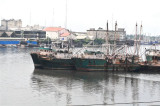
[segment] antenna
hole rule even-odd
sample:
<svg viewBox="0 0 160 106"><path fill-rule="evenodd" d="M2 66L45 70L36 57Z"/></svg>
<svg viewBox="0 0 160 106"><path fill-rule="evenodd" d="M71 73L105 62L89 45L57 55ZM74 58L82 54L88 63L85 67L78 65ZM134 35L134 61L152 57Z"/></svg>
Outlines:
<svg viewBox="0 0 160 106"><path fill-rule="evenodd" d="M66 1L66 12L65 23L65 27L67 30L67 0Z"/></svg>
<svg viewBox="0 0 160 106"><path fill-rule="evenodd" d="M31 25L31 8L30 10L30 27Z"/></svg>
<svg viewBox="0 0 160 106"><path fill-rule="evenodd" d="M107 33L108 31L108 19L107 21Z"/></svg>
<svg viewBox="0 0 160 106"><path fill-rule="evenodd" d="M54 7L53 9L53 28L54 26Z"/></svg>
<svg viewBox="0 0 160 106"><path fill-rule="evenodd" d="M2 16L1 19L0 24L2 20ZM1 23L1 25L2 25L2 24Z"/></svg>
<svg viewBox="0 0 160 106"><path fill-rule="evenodd" d="M45 28L46 26L46 17L45 19Z"/></svg>
<svg viewBox="0 0 160 106"><path fill-rule="evenodd" d="M113 12L112 14L112 31L113 29Z"/></svg>

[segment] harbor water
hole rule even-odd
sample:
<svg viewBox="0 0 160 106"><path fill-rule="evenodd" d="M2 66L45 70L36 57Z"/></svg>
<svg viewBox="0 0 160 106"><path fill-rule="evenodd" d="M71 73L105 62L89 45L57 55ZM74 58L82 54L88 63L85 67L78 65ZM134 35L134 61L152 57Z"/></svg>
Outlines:
<svg viewBox="0 0 160 106"><path fill-rule="evenodd" d="M35 49L31 48L0 48L0 106L65 106L67 105L72 106L79 105L84 105L91 106L89 105L100 106L106 105L123 106L141 106L156 105L160 105L160 73L137 73L135 72L129 73L95 72L97 73L92 72L88 72L64 71L58 70L60 71L48 70L35 70L33 62L29 53Z"/></svg>

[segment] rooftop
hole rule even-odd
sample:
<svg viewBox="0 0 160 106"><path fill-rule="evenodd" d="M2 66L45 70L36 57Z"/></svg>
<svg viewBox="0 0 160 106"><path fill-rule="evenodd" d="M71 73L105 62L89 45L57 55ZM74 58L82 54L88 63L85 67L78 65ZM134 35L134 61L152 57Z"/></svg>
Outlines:
<svg viewBox="0 0 160 106"><path fill-rule="evenodd" d="M61 30L65 28L55 27L48 27L42 30L45 31L55 31L56 32Z"/></svg>
<svg viewBox="0 0 160 106"><path fill-rule="evenodd" d="M68 32L61 34L61 37L65 37L71 34Z"/></svg>

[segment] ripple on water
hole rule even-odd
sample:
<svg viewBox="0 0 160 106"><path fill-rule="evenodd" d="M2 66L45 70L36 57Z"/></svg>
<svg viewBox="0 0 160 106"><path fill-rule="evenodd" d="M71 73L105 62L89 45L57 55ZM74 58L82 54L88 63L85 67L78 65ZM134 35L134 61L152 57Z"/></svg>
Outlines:
<svg viewBox="0 0 160 106"><path fill-rule="evenodd" d="M73 105L103 105L107 103L116 105L116 103L131 103L128 105L133 105L132 101L133 102L145 102L160 101L160 74L135 73L102 73L72 72L60 72L55 71L49 72L52 70L35 70L34 72L33 62L29 54L32 49L23 49L15 48L17 49L7 48L0 49L0 105L4 106L8 105L23 106L42 106L46 105L48 106L52 105L56 106ZM156 102L154 103L134 103L140 106L149 105L156 105L160 104L160 102ZM117 104L117 106L122 106L125 104Z"/></svg>

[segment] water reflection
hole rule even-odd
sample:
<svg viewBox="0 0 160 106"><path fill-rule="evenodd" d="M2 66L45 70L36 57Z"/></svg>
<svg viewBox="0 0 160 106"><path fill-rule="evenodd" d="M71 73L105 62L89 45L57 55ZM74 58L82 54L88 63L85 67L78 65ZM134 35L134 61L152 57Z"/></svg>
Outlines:
<svg viewBox="0 0 160 106"><path fill-rule="evenodd" d="M119 106L123 106L127 103L129 103L125 105L137 105L141 106L152 105L160 105L160 74L144 73L94 73L72 72L66 72L68 71L63 72L47 70L35 70L33 73L34 67L33 62L29 53L35 49L27 48L23 49L19 48L0 48L0 106L54 106L77 105L101 105L110 104ZM140 102L142 103L135 103Z"/></svg>
<svg viewBox="0 0 160 106"><path fill-rule="evenodd" d="M78 72L63 72L48 70L35 70L32 76L31 81L31 85L34 92L37 92L41 94L48 95L46 94L51 95L53 94L55 96L52 96L53 100L64 105L103 105L107 104L122 105L126 105L122 103L128 103L132 105L139 104L137 103L135 102L143 102L145 103L139 103L140 104L138 105L143 105L147 104L144 102L155 101L156 101L160 100L160 78L159 80L160 75L159 74L149 75L151 74L125 73L106 73L100 72L102 73L94 72L96 73ZM154 79L150 79L150 76L154 77ZM143 77L140 76L145 76Z"/></svg>

